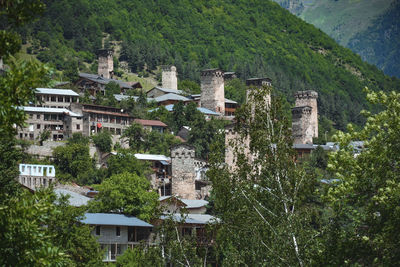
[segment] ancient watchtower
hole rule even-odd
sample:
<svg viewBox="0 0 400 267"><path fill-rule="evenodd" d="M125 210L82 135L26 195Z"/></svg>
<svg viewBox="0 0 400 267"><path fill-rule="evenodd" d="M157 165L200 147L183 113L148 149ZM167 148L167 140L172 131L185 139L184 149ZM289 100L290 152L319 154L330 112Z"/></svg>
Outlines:
<svg viewBox="0 0 400 267"><path fill-rule="evenodd" d="M105 49L101 49L103 50L99 50L98 65L98 75L105 78L109 79L112 78L113 74L113 51L111 50Z"/></svg>
<svg viewBox="0 0 400 267"><path fill-rule="evenodd" d="M201 107L203 107L219 113L223 115L225 114L225 108L224 85L224 72L219 69L210 69L201 71L201 99L200 97Z"/></svg>
<svg viewBox="0 0 400 267"><path fill-rule="evenodd" d="M176 90L178 89L177 82L177 71L175 66L162 66L162 86L163 88Z"/></svg>
<svg viewBox="0 0 400 267"><path fill-rule="evenodd" d="M295 95L295 108L292 109L292 128L294 140L294 144L301 144L312 143L313 137L318 137L318 117L317 100L318 96L317 92L309 90L310 91L298 91Z"/></svg>
<svg viewBox="0 0 400 267"><path fill-rule="evenodd" d="M171 155L172 177L172 183L171 190L173 195L178 196L185 199L196 199L196 194L195 183L196 177L195 152L195 148L191 146L182 144L175 146L171 148Z"/></svg>
<svg viewBox="0 0 400 267"><path fill-rule="evenodd" d="M272 84L272 80L269 78L251 78L246 80L247 91L246 92L246 102L248 103L253 101L250 96L251 95L251 91L255 89L258 90L260 90L264 88L265 87L270 87ZM271 100L270 93L269 93L265 95L265 103L269 106L270 106Z"/></svg>

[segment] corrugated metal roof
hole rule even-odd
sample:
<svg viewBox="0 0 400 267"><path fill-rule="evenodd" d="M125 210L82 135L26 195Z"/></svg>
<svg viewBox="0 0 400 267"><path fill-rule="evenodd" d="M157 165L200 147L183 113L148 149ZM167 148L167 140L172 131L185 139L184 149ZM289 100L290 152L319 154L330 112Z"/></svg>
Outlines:
<svg viewBox="0 0 400 267"><path fill-rule="evenodd" d="M82 115L77 113L75 113L65 108L55 108L37 107L31 107L26 106L24 107L20 107L26 112L33 112L48 113L67 114L68 116L75 117L82 117Z"/></svg>
<svg viewBox="0 0 400 267"><path fill-rule="evenodd" d="M209 202L205 200L200 200L184 199L172 196L161 196L160 198L159 196L159 201L163 201L172 197L173 197L179 200L185 204L186 206L186 208L197 208L206 206Z"/></svg>
<svg viewBox="0 0 400 267"><path fill-rule="evenodd" d="M189 101L189 99L185 97L178 94L172 93L167 93L167 94L154 98L156 102L169 101L167 100L184 101Z"/></svg>
<svg viewBox="0 0 400 267"><path fill-rule="evenodd" d="M137 153L139 154L134 154L135 157L140 160L144 160L161 161L169 161L172 159L163 155L149 154L141 154Z"/></svg>
<svg viewBox="0 0 400 267"><path fill-rule="evenodd" d="M225 103L237 104L237 102L229 99L225 98Z"/></svg>
<svg viewBox="0 0 400 267"><path fill-rule="evenodd" d="M197 111L198 110L202 113L206 115L220 116L221 114L218 113L202 107L197 107ZM174 104L172 104L164 106L167 110L168 112L172 112L173 110ZM148 111L151 112L152 112L158 109L158 108L154 109Z"/></svg>
<svg viewBox="0 0 400 267"><path fill-rule="evenodd" d="M134 85L139 84L139 82L136 82L132 84L120 80L112 79L108 79L100 76L96 74L80 73L79 72L79 76L82 78L84 78L97 83L103 84L107 84L110 82L114 82L118 84L121 88L125 88L128 89L133 88Z"/></svg>
<svg viewBox="0 0 400 267"><path fill-rule="evenodd" d="M87 205L87 203L92 199L72 191L64 189L58 188L57 188L53 190L57 196L65 195L70 196L68 200L71 206L79 207L82 206Z"/></svg>
<svg viewBox="0 0 400 267"><path fill-rule="evenodd" d="M157 90L161 91L165 93L169 93L180 94L183 92L180 90L171 89L159 87L154 87L154 88L147 92L148 93L152 91L153 90Z"/></svg>
<svg viewBox="0 0 400 267"><path fill-rule="evenodd" d="M70 89L62 89L44 88L36 88L37 94L42 94L59 95L77 96L79 96L79 94Z"/></svg>
<svg viewBox="0 0 400 267"><path fill-rule="evenodd" d="M138 123L144 126L155 126L166 127L168 126L164 123L160 121L156 120L149 120L139 119L135 119L134 122Z"/></svg>
<svg viewBox="0 0 400 267"><path fill-rule="evenodd" d="M83 222L81 223L92 225L105 225L128 226L149 227L153 227L154 226L137 218L133 216L129 216L121 214L103 213L85 213L84 217L86 217L80 221Z"/></svg>
<svg viewBox="0 0 400 267"><path fill-rule="evenodd" d="M189 224L207 224L217 222L218 220L217 218L211 215L205 214L188 214L183 216L180 214L165 214L160 217L163 220L170 218L172 218L173 221L178 222L182 222Z"/></svg>
<svg viewBox="0 0 400 267"><path fill-rule="evenodd" d="M136 101L137 101L139 97L137 96L133 96L118 94L114 94L114 97L119 103L122 99L123 100L127 99L132 98ZM151 102L156 100L153 98L147 98L147 102Z"/></svg>

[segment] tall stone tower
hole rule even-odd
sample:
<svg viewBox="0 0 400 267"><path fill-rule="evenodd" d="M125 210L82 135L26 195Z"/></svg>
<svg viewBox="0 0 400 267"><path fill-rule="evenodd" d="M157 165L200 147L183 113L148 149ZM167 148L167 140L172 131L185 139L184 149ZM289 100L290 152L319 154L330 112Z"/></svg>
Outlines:
<svg viewBox="0 0 400 267"><path fill-rule="evenodd" d="M200 97L201 106L210 110L214 111L223 115L225 114L225 108L224 85L224 72L219 69L210 69L201 71L201 99Z"/></svg>
<svg viewBox="0 0 400 267"><path fill-rule="evenodd" d="M177 82L177 71L175 66L162 66L162 86L163 88L176 90L178 89Z"/></svg>
<svg viewBox="0 0 400 267"><path fill-rule="evenodd" d="M251 78L246 80L247 91L246 92L246 102L248 103L253 101L251 98L251 90L257 89L256 90L262 89L265 86L272 86L272 80L269 78ZM271 98L269 93L265 97L265 101L266 105L270 106L271 102Z"/></svg>
<svg viewBox="0 0 400 267"><path fill-rule="evenodd" d="M98 67L98 75L100 76L108 79L112 78L113 74L113 51L111 50L105 49L101 49L103 50L99 50Z"/></svg>
<svg viewBox="0 0 400 267"><path fill-rule="evenodd" d="M171 186L172 195L178 196L182 198L189 199L196 199L195 181L196 177L195 154L195 148L191 146L183 144L174 146L171 149L172 183Z"/></svg>
<svg viewBox="0 0 400 267"><path fill-rule="evenodd" d="M301 144L312 143L313 137L318 137L318 114L317 103L318 93L314 91L309 90L307 91L298 91L295 95L295 108L292 109L292 128L294 140L294 144Z"/></svg>

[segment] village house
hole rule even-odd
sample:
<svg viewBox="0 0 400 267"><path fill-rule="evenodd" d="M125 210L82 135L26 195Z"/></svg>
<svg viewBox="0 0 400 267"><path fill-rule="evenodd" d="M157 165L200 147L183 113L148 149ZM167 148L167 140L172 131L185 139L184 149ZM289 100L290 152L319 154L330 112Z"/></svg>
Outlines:
<svg viewBox="0 0 400 267"><path fill-rule="evenodd" d="M36 107L59 108L66 108L68 109L71 103L79 103L79 94L69 89L64 89L42 88L36 88L35 94L37 101L35 105Z"/></svg>
<svg viewBox="0 0 400 267"><path fill-rule="evenodd" d="M55 167L52 165L25 164L24 164L19 164L19 173L18 182L25 187L30 189L34 191L40 187L47 188L51 184L56 184L57 182L55 175Z"/></svg>
<svg viewBox="0 0 400 267"><path fill-rule="evenodd" d="M93 226L92 234L96 237L104 253L103 262L115 262L117 257L122 254L127 249L140 244L140 242L149 242L153 225L145 222L133 216L129 216L121 214L107 213L85 213L84 217L81 221L81 223Z"/></svg>
<svg viewBox="0 0 400 267"><path fill-rule="evenodd" d="M205 200L189 199L184 199L173 196L161 196L159 199L161 208L164 210L166 214L175 213L180 213L183 211L187 212L189 214L205 214L207 209L206 206L207 206L209 202Z"/></svg>

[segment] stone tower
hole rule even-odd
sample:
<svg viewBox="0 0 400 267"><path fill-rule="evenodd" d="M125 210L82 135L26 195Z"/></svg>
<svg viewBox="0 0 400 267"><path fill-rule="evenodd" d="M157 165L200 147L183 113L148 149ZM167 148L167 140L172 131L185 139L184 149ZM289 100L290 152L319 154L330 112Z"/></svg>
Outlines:
<svg viewBox="0 0 400 267"><path fill-rule="evenodd" d="M223 115L225 114L225 108L224 85L224 72L219 69L210 69L201 71L201 96L200 100L201 106L210 110L214 111Z"/></svg>
<svg viewBox="0 0 400 267"><path fill-rule="evenodd" d="M177 81L177 71L175 66L162 66L162 87L168 89L178 90Z"/></svg>
<svg viewBox="0 0 400 267"><path fill-rule="evenodd" d="M261 89L265 86L269 86L268 87L272 86L272 80L268 78L251 78L246 80L247 91L246 92L246 102L248 103L252 101L250 94L251 90L257 89ZM268 95L265 96L265 101L266 105L270 106L271 102L271 98L269 93Z"/></svg>
<svg viewBox="0 0 400 267"><path fill-rule="evenodd" d="M293 143L296 144L312 144L313 142L313 130L312 126L311 121L312 108L309 106L300 106L302 107L298 107L292 108L292 127Z"/></svg>
<svg viewBox="0 0 400 267"><path fill-rule="evenodd" d="M309 90L310 91L298 91L295 95L295 108L292 109L292 128L294 140L294 144L312 144L313 137L318 137L318 117L317 100L318 96L317 92Z"/></svg>
<svg viewBox="0 0 400 267"><path fill-rule="evenodd" d="M100 76L108 79L112 78L113 74L113 51L111 50L105 49L101 49L103 50L99 50L98 67L98 75Z"/></svg>
<svg viewBox="0 0 400 267"><path fill-rule="evenodd" d="M172 183L171 190L173 195L178 196L182 198L189 199L196 199L195 181L196 177L195 154L195 148L191 146L183 144L175 146L171 148Z"/></svg>

